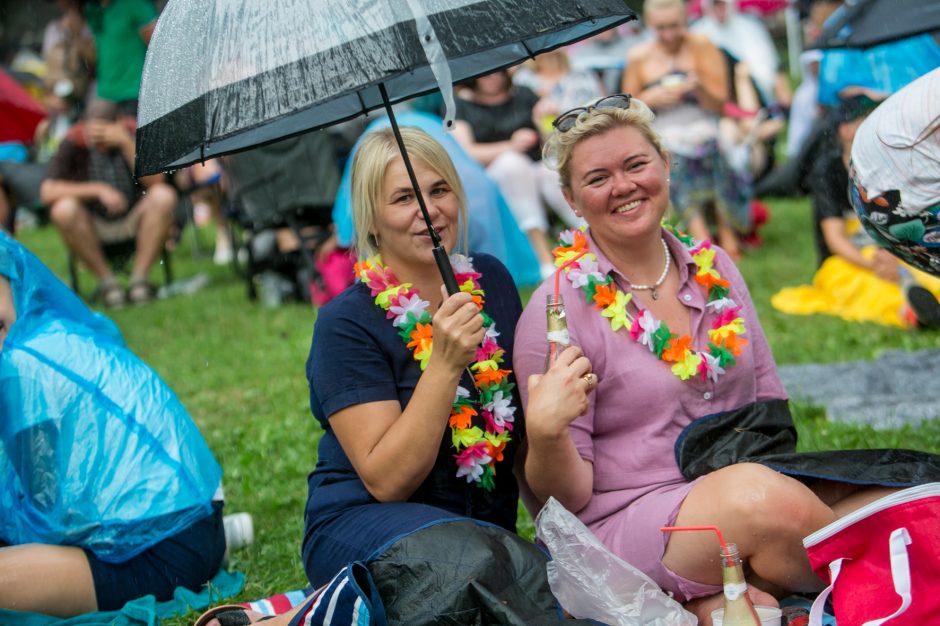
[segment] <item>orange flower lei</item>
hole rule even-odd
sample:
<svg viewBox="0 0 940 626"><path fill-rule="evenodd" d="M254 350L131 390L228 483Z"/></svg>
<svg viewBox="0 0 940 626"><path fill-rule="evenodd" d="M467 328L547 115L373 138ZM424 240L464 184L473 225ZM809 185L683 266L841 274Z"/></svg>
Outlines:
<svg viewBox="0 0 940 626"><path fill-rule="evenodd" d="M634 341L646 346L661 360L672 364L671 371L683 381L697 374L714 381L735 363L747 341L742 336L746 331L743 318L739 314L741 307L729 297L730 283L721 277L713 266L715 251L708 240L699 242L671 227L664 226L687 247L698 269L693 279L707 291L707 308L718 314L707 334L710 340L706 351L699 351L692 346L692 338L687 335L680 336L671 332L665 322L656 320L648 310L638 306L638 314L635 318L627 312L627 306L633 299L633 294L619 291L611 275L604 276L598 270L596 255L590 252L584 229L561 232L558 246L553 251L557 266L562 267L571 284L581 289L589 303L594 303L602 316L608 319L613 331L625 328Z"/></svg>
<svg viewBox="0 0 940 626"><path fill-rule="evenodd" d="M480 274L475 272L469 258L453 254L451 261L460 290L470 294L484 319L485 337L470 366L478 398L472 401L469 389L458 385L448 422L457 466L456 477L463 477L488 491L494 488L495 464L502 461L513 427L515 408L512 404L512 391L515 385L508 380L511 370L500 368L505 352L496 342L497 332L493 320L483 311L484 293L478 282ZM423 371L426 367L433 348L433 328L428 302L422 299L410 283L399 283L378 255L355 264L355 275L370 289L377 305L384 310L404 341Z"/></svg>

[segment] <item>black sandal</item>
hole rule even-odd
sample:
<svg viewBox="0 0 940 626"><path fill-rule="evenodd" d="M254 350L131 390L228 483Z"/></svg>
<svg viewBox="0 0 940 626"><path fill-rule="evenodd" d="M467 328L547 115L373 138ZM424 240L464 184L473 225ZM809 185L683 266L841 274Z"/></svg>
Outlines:
<svg viewBox="0 0 940 626"><path fill-rule="evenodd" d="M194 623L194 626L205 626L213 619L217 619L220 626L247 626L254 623L271 619L275 616L270 615L261 617L254 622L252 622L247 613L248 609L241 605L233 604L215 606L201 614Z"/></svg>

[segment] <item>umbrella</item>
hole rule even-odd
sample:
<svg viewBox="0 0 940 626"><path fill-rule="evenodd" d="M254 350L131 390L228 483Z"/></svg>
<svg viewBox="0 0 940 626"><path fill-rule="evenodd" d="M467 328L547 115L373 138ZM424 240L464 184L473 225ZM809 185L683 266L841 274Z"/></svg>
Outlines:
<svg viewBox="0 0 940 626"><path fill-rule="evenodd" d="M451 83L482 75L589 36L636 17L623 0L281 0L272 3L251 0L170 0L159 20L149 46L140 89L136 174L145 175L247 148L306 131L317 129L381 108L388 111L414 188L417 183L401 142L390 105L440 88L452 119ZM416 193L429 228L442 274L451 274L449 263L427 216L421 192ZM456 290L455 281L444 275L450 291Z"/></svg>
<svg viewBox="0 0 940 626"><path fill-rule="evenodd" d="M827 20L819 38L812 47L821 48L865 48L935 30L940 28L940 3L932 0L849 0Z"/></svg>
<svg viewBox="0 0 940 626"><path fill-rule="evenodd" d="M29 144L33 142L36 128L39 122L47 115L41 106L8 74L0 69L0 142L17 142Z"/></svg>

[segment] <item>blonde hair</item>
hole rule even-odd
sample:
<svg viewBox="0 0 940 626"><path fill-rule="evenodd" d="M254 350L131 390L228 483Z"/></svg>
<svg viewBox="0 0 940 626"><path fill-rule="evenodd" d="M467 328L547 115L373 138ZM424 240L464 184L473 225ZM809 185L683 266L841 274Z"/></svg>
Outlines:
<svg viewBox="0 0 940 626"><path fill-rule="evenodd" d="M542 70L547 61L557 63L561 71L568 74L571 70L570 60L565 50L559 48L551 51L540 54L532 59L532 69L537 73Z"/></svg>
<svg viewBox="0 0 940 626"><path fill-rule="evenodd" d="M651 11L662 9L681 9L685 14L686 10L686 6L684 0L645 0L643 4L643 15L645 19Z"/></svg>
<svg viewBox="0 0 940 626"><path fill-rule="evenodd" d="M571 190L571 159L574 147L583 140L603 133L614 128L623 127L633 127L641 133L664 159L668 159L668 151L663 147L660 136L653 130L651 125L655 116L647 104L633 97L628 108L620 108L608 107L582 112L573 127L566 132L553 131L543 147L543 160L547 166L558 172L562 188Z"/></svg>
<svg viewBox="0 0 940 626"><path fill-rule="evenodd" d="M385 174L390 163L402 156L391 128L383 128L368 133L360 143L352 163L351 182L352 217L356 233L355 244L359 258L368 258L378 253L378 244L373 234L377 212L384 202L383 195ZM422 129L402 126L400 130L405 148L412 161L421 160L440 176L457 196L460 227L460 240L465 251L467 244L465 196L462 184L451 159L442 145Z"/></svg>

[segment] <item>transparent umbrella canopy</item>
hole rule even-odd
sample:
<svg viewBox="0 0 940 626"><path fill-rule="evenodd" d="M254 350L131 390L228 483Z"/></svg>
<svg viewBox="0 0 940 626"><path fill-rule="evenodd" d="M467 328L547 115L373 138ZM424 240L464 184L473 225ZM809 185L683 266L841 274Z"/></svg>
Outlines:
<svg viewBox="0 0 940 626"><path fill-rule="evenodd" d="M252 0L170 0L159 20L148 49L139 98L136 173L141 176L172 169L343 121L382 107L387 111L434 246L434 255L450 294L458 290L450 265L431 222L392 113L392 104L439 89L448 107L448 121L453 117L452 83L495 71L636 18L623 0L280 0L271 3Z"/></svg>
<svg viewBox="0 0 940 626"><path fill-rule="evenodd" d="M636 18L623 0L280 0L271 3L254 0L170 0L160 17L148 49L139 98L136 174L146 175L183 166L306 131L317 129L387 106L379 87L384 87L391 104L439 89L442 85L489 73Z"/></svg>

